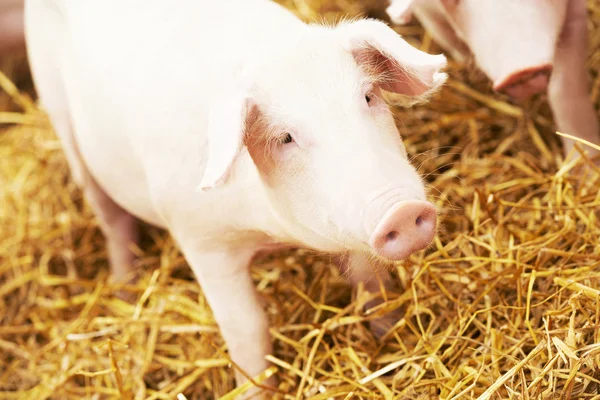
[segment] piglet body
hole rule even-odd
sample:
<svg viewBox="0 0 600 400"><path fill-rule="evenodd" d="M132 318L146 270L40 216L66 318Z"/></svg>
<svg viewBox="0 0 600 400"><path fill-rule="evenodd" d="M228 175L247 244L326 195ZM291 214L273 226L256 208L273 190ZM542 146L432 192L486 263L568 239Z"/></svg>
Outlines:
<svg viewBox="0 0 600 400"><path fill-rule="evenodd" d="M168 230L177 242L203 288L234 362L251 377L269 367L264 356L271 352L268 324L249 275L249 262L259 252L281 245L303 247L340 256L353 283L366 282L367 289L379 291L369 259L399 260L430 244L435 233L436 209L426 198L423 182L409 163L390 110L380 96L383 90L423 100L444 83L445 56L426 54L412 47L381 21L357 20L333 26L306 25L278 4L265 0L176 1L151 0L101 1L59 0L28 0L25 5L27 47L33 76L41 100L60 139L73 175L102 224L114 276L124 280L134 260L128 245L136 240L135 217ZM237 372L238 384L246 379Z"/></svg>
<svg viewBox="0 0 600 400"><path fill-rule="evenodd" d="M549 101L558 130L579 137L595 144L600 144L598 117L589 94L590 87L588 74L585 64L587 52L586 0L392 0L387 10L392 21L401 24L407 23L414 15L432 36L451 56L460 61L465 60L471 53L478 65L493 82L496 91L505 93L517 100L525 100L536 94L547 90ZM571 139L563 139L565 155L570 152L574 143Z"/></svg>

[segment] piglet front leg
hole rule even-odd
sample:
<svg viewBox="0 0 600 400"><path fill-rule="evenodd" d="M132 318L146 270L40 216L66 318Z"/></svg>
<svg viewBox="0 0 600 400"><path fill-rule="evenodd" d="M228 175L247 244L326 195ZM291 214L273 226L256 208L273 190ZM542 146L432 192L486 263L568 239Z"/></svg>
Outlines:
<svg viewBox="0 0 600 400"><path fill-rule="evenodd" d="M555 59L555 66L551 78L548 91L550 104L558 130L571 135L579 137L595 144L600 144L600 135L598 123L598 116L589 95L590 85L586 62L588 43L586 19L586 0L569 0L566 19L559 41ZM565 156L571 151L574 145L574 141L563 137ZM590 156L594 156L598 152L582 144L583 151L587 151Z"/></svg>
<svg viewBox="0 0 600 400"><path fill-rule="evenodd" d="M272 347L267 316L259 300L258 294L251 278L249 265L255 252L253 248L249 249L207 248L180 241L182 251L200 284L228 348L232 361L251 377L255 377L270 366L264 357L272 352ZM236 382L238 386L248 381L236 368ZM261 399L255 395L261 390L257 388L246 392L245 396L252 396L252 399ZM276 381L271 378L263 384L274 385Z"/></svg>
<svg viewBox="0 0 600 400"><path fill-rule="evenodd" d="M365 291L375 294L380 293L384 290L389 290L393 288L393 283L388 273L381 267L375 268L373 259L365 254L352 252L339 260L340 267L347 277L351 284L355 287L362 283ZM378 338L382 337L403 315L401 310L397 309L387 314L370 321L369 326L372 333ZM379 297L367 302L364 306L365 309L370 309L384 302L383 298Z"/></svg>

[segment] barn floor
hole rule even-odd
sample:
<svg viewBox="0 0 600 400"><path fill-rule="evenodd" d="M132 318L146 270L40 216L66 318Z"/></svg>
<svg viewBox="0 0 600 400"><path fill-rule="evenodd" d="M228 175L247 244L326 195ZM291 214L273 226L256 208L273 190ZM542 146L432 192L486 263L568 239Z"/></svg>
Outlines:
<svg viewBox="0 0 600 400"><path fill-rule="evenodd" d="M360 311L366 297L351 290L328 259L298 249L257 262L252 271L261 295L267 300L275 347L271 361L280 380L274 399L501 399L600 398L600 169L582 161L578 176L561 159L562 152L544 95L520 106L492 92L490 82L472 66L451 63L449 84L427 105L395 110L408 151L430 184L432 197L441 210L440 230L434 246L393 267L397 290L389 293L383 307L368 314ZM233 371L220 335L196 281L168 234L147 226L139 251L140 284L120 288L108 281L105 246L96 221L71 179L58 140L35 105L26 65L18 58L1 62L0 69L19 89L11 94L10 83L1 79L0 115L0 399L176 399L234 399ZM342 13L355 14L364 10L355 1L282 1L304 17L334 19ZM600 4L589 0L590 36L589 67L593 83L592 97L600 108ZM373 337L364 321L399 308L405 315L380 341ZM430 52L439 51L417 24L397 29L411 42ZM132 293L137 301L129 304L115 295L119 289Z"/></svg>

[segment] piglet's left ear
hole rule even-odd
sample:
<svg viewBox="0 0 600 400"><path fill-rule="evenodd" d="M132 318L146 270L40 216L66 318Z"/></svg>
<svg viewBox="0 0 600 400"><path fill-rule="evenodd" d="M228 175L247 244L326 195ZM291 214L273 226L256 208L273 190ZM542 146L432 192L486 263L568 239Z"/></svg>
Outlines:
<svg viewBox="0 0 600 400"><path fill-rule="evenodd" d="M411 97L426 97L442 86L447 78L447 74L441 71L447 64L446 56L442 55L432 55L419 50L409 44L398 34L384 23L380 21L368 19L343 23L337 27L344 38L345 46L352 54L356 62L367 74L372 76L383 90Z"/></svg>

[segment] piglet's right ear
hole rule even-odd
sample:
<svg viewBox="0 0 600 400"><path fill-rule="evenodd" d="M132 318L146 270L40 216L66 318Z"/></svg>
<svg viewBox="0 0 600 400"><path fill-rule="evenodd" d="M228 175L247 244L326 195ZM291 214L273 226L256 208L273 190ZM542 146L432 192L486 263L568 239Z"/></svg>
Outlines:
<svg viewBox="0 0 600 400"><path fill-rule="evenodd" d="M202 179L196 191L205 191L219 186L227 182L234 164L242 152L247 119L252 103L245 91L236 91L229 91L215 98L210 111L207 131L208 149L207 161Z"/></svg>
<svg viewBox="0 0 600 400"><path fill-rule="evenodd" d="M390 5L387 7L386 12L390 18L393 23L400 25L406 24L411 21L412 17L412 6L415 0L390 0Z"/></svg>

